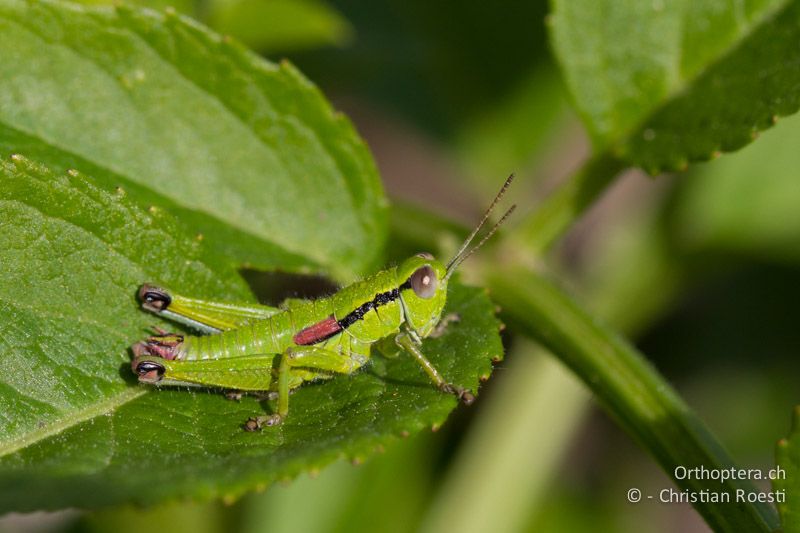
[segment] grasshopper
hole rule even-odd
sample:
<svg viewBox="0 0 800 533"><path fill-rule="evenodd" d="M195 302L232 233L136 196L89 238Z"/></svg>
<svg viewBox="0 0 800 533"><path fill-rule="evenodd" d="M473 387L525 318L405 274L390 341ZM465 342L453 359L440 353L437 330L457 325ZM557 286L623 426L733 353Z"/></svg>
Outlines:
<svg viewBox="0 0 800 533"><path fill-rule="evenodd" d="M420 350L422 339L436 335L449 320L442 318L449 279L461 263L488 240L516 207L511 207L475 247L468 249L513 179L510 175L476 227L446 265L429 254L421 253L408 258L398 266L386 269L343 288L331 296L314 300L288 300L279 308L253 304L242 305L188 298L151 284L144 284L138 293L144 309L207 334L192 336L158 330L157 334L132 346L132 368L141 383L164 385L189 385L221 388L240 392L261 392L277 398L277 410L274 414L251 417L244 425L244 430L253 431L280 424L289 414L289 393L306 382L354 373L368 362L372 344L391 336L402 351L408 353L441 391L455 395L462 403L471 404L475 398L472 392L447 381Z"/></svg>

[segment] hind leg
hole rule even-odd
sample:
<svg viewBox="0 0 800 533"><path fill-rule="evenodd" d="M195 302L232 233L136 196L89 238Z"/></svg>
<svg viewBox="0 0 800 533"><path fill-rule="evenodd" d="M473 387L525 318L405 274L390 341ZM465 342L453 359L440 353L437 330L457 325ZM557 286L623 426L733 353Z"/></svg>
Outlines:
<svg viewBox="0 0 800 533"><path fill-rule="evenodd" d="M139 298L144 309L163 317L193 328L211 334L237 328L249 323L267 318L280 311L276 308L257 304L235 304L227 302L219 302L185 297L166 289L149 284L143 284L139 291Z"/></svg>

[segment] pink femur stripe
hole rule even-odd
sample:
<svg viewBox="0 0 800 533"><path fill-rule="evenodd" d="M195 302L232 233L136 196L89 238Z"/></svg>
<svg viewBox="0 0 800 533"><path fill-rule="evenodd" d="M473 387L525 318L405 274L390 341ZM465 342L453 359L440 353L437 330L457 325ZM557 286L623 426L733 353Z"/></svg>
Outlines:
<svg viewBox="0 0 800 533"><path fill-rule="evenodd" d="M301 330L293 336L293 342L297 345L312 345L327 339L340 332L343 328L335 318L334 316L330 316L325 319Z"/></svg>

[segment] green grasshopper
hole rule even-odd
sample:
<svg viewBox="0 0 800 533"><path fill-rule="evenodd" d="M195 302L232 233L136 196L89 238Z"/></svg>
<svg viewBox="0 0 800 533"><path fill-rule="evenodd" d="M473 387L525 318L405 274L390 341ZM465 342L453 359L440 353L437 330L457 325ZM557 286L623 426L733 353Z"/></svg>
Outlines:
<svg viewBox="0 0 800 533"><path fill-rule="evenodd" d="M251 417L243 426L249 432L280 424L288 414L290 391L307 382L355 372L368 362L372 344L391 336L402 350L411 355L440 390L453 395L467 405L475 400L472 392L447 381L419 349L423 338L436 335L446 322L441 316L445 304L449 279L461 263L488 240L516 207L511 207L475 247L467 249L514 178L510 175L481 220L446 266L426 252L412 256L401 263L341 289L331 296L314 300L288 300L279 308L253 304L242 305L187 298L150 284L143 285L138 293L144 309L208 334L201 336L189 336L157 330L158 334L134 345L132 367L140 382L161 385L189 385L221 388L244 392L261 392L277 398L277 412L270 415Z"/></svg>

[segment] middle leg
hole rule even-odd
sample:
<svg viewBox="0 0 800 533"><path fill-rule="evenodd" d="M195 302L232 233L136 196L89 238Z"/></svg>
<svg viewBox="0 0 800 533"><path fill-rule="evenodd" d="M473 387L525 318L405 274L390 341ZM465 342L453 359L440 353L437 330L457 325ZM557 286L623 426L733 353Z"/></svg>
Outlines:
<svg viewBox="0 0 800 533"><path fill-rule="evenodd" d="M256 431L265 426L273 426L281 424L288 414L289 393L291 388L290 380L295 370L303 369L340 374L351 374L366 363L368 356L352 353L344 355L332 350L315 346L288 347L283 353L279 364L277 382L278 404L277 412L270 415L252 417L244 424L244 429L248 431Z"/></svg>

